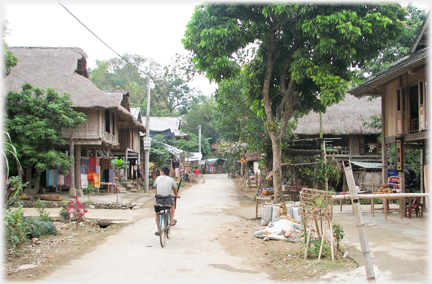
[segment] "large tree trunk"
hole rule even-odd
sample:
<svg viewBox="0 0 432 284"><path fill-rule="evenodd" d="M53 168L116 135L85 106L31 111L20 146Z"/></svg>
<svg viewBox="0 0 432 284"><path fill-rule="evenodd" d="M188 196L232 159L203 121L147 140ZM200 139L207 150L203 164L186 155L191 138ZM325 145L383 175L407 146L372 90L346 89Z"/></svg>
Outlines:
<svg viewBox="0 0 432 284"><path fill-rule="evenodd" d="M271 139L272 144L273 160L273 180L274 198L274 202L277 203L281 202L283 194L282 191L282 186L281 179L282 181L281 159L282 155L281 146L280 140L278 135L273 131L272 130L273 134L269 132Z"/></svg>
<svg viewBox="0 0 432 284"><path fill-rule="evenodd" d="M34 182L34 186L30 189L30 193L29 194L34 198L39 191L40 187L40 183L41 173L42 173L41 171L36 169L36 172Z"/></svg>

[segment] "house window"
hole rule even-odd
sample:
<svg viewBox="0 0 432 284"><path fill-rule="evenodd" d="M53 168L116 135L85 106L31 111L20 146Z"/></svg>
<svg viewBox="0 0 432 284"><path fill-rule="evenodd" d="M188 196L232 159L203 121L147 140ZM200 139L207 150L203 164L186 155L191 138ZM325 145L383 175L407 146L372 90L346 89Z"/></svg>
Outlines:
<svg viewBox="0 0 432 284"><path fill-rule="evenodd" d="M110 133L110 112L107 108L105 111L105 128L106 132Z"/></svg>

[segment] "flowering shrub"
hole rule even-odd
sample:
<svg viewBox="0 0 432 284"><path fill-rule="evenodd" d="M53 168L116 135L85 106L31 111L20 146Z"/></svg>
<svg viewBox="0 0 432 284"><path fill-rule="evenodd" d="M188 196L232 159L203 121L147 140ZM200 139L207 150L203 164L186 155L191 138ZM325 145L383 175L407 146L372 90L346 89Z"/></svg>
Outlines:
<svg viewBox="0 0 432 284"><path fill-rule="evenodd" d="M70 200L68 209L66 210L72 215L70 216L76 218L77 224L77 229L79 224L85 217L85 213L89 212L85 209L85 208L79 201L77 196L74 196L74 199Z"/></svg>
<svg viewBox="0 0 432 284"><path fill-rule="evenodd" d="M333 237L336 239L337 243L337 247L339 250L339 241L343 239L344 235L345 235L343 230L339 223L337 224L333 223Z"/></svg>

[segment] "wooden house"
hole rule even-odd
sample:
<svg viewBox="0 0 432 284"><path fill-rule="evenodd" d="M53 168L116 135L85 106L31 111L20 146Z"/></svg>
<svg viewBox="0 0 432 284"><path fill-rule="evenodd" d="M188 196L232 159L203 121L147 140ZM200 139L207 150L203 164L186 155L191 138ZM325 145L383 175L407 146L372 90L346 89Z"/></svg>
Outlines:
<svg viewBox="0 0 432 284"><path fill-rule="evenodd" d="M46 88L54 88L57 93L69 93L75 110L86 114L88 120L76 129L63 129L63 136L67 145L59 145L58 148L75 157L76 163L71 163L70 180L70 188L79 190L84 182L81 178L81 157L109 158L114 156L110 151L121 149L124 155L119 154L119 158L127 157L130 152L139 153L139 131L145 131L144 127L126 108L99 89L89 79L86 63L87 56L81 48L19 47L10 47L9 49L19 61L5 81L5 91L20 91L23 83L30 83L35 87ZM125 138L124 133L131 133Z"/></svg>
<svg viewBox="0 0 432 284"><path fill-rule="evenodd" d="M119 130L119 147L114 149L110 150L114 157L122 157L129 162L130 166L127 172L126 178L134 178L133 166L141 163L141 159L144 155L143 150L142 152L143 144L142 139L140 135L142 129L138 128L121 127ZM137 115L136 110L141 108L130 108L129 101L129 92L122 90L104 90L104 93L115 101L123 107L139 122L141 121L140 112Z"/></svg>
<svg viewBox="0 0 432 284"><path fill-rule="evenodd" d="M327 154L335 154L336 159L340 161L356 160L369 161L381 160L379 154L380 144L377 139L380 134L380 130L368 127L363 124L365 122L372 122L372 116L379 116L381 109L381 104L380 100L376 99L370 101L366 98L356 98L347 94L344 100L327 108L326 112L322 114L322 122L323 136L326 142L326 150ZM293 132L301 140L314 139L319 137L320 133L320 114L313 112L298 119L297 127ZM318 149L321 147L314 147Z"/></svg>
<svg viewBox="0 0 432 284"><path fill-rule="evenodd" d="M400 174L404 169L404 149L420 149L422 158L419 163L423 168L426 164L426 151L428 144L428 95L427 80L428 76L427 67L429 48L427 44L428 36L428 28L430 17L428 14L408 55L395 62L388 68L365 81L361 84L349 90L350 94L356 97L371 96L375 96L380 97L382 104L381 114L382 118L382 131L383 141L382 145L383 177L383 183L387 183L388 173L387 165L388 167L387 149L391 144L395 144L397 152L397 169L401 178L405 175ZM401 188L404 190L405 183L402 182ZM420 172L423 174L424 170Z"/></svg>

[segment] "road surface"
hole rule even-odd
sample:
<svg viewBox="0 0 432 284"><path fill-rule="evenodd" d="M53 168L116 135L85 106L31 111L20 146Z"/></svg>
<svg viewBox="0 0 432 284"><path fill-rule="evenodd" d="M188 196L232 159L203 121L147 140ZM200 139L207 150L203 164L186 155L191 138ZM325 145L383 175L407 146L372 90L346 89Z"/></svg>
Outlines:
<svg viewBox="0 0 432 284"><path fill-rule="evenodd" d="M139 282L160 283L207 282L223 283L231 282L274 283L267 274L260 272L255 268L248 266L244 259L232 255L224 249L217 239L217 232L223 224L238 221L238 217L226 214L226 209L240 206L235 191L233 181L224 175L207 175L205 184L201 181L182 193L181 189L175 217L178 221L177 225L171 228L171 237L164 248L160 246L159 237L155 236L156 226L153 214L143 218L136 222L124 228L119 234L111 236L93 251L84 255L78 259L74 260L37 282L114 282L118 283Z"/></svg>

